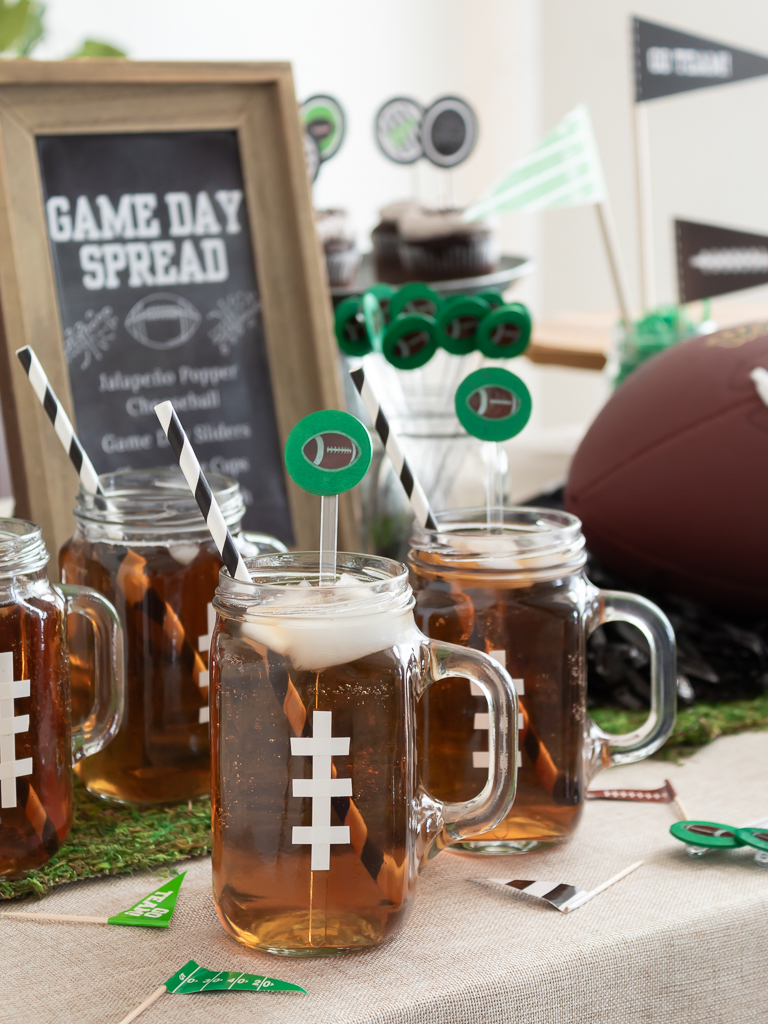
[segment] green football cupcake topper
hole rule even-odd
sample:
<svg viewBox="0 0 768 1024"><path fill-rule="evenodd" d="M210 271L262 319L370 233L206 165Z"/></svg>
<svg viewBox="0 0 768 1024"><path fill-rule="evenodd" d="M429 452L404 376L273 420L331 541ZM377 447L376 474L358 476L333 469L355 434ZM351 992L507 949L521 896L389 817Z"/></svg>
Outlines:
<svg viewBox="0 0 768 1024"><path fill-rule="evenodd" d="M486 357L494 359L502 359L513 358L521 354L526 348L530 339L532 327L531 317L526 307L518 302L499 306L483 318L477 332L477 346Z"/></svg>
<svg viewBox="0 0 768 1024"><path fill-rule="evenodd" d="M392 299L390 305L390 320L392 321L401 314L423 314L434 317L438 315L444 303L442 297L433 289L423 282L411 282L400 288Z"/></svg>
<svg viewBox="0 0 768 1024"><path fill-rule="evenodd" d="M437 318L437 335L440 346L450 353L456 355L465 355L477 348L477 336L479 327L489 313L489 304L479 297L463 296L450 299L444 305Z"/></svg>
<svg viewBox="0 0 768 1024"><path fill-rule="evenodd" d="M421 367L431 359L437 349L437 326L434 318L424 314L400 315L390 323L384 334L382 351L387 361L398 369L409 370Z"/></svg>
<svg viewBox="0 0 768 1024"><path fill-rule="evenodd" d="M322 410L304 417L293 429L286 440L285 459L287 471L295 483L309 493L326 496L341 494L349 490L362 480L371 462L372 450L368 432L359 420L348 413L338 410Z"/></svg>
<svg viewBox="0 0 768 1024"><path fill-rule="evenodd" d="M321 587L332 586L336 580L338 509L338 495L349 490L361 481L370 466L372 451L369 435L362 423L349 413L338 410L321 410L303 418L289 434L285 448L285 460L287 471L295 483L307 492L321 496L319 559L318 566L319 573L318 582Z"/></svg>
<svg viewBox="0 0 768 1024"><path fill-rule="evenodd" d="M335 332L339 346L345 354L356 357L361 357L371 352L372 347L362 313L360 300L356 297L351 297L343 300L336 309L334 316Z"/></svg>
<svg viewBox="0 0 768 1024"><path fill-rule="evenodd" d="M508 440L522 431L531 416L532 404L530 393L522 380L508 371L497 367L489 367L472 372L459 386L455 400L456 413L463 427L472 435L484 441L495 442Z"/></svg>

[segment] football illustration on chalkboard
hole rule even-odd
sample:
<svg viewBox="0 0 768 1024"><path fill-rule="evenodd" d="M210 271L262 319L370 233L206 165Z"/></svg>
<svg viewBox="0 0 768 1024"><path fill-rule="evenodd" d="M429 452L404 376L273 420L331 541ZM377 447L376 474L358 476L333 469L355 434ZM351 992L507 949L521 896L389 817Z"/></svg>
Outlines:
<svg viewBox="0 0 768 1024"><path fill-rule="evenodd" d="M336 471L348 468L360 457L360 450L357 444L345 434L333 431L324 431L310 438L303 447L302 451L306 459L314 466L327 470Z"/></svg>
<svg viewBox="0 0 768 1024"><path fill-rule="evenodd" d="M201 315L192 303L180 296L166 293L156 293L143 298L132 307L125 318L124 325L128 333L139 343L149 348L163 350L177 347L188 341L195 333L201 322Z"/></svg>

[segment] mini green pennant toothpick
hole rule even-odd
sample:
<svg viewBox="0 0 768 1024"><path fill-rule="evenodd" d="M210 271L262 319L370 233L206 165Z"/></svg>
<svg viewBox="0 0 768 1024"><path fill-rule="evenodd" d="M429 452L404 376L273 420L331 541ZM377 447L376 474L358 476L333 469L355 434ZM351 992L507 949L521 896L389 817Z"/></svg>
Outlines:
<svg viewBox="0 0 768 1024"><path fill-rule="evenodd" d="M298 991L306 994L306 990L294 984L277 979L234 971L229 972L208 970L199 966L193 959L189 962L165 982L165 988L172 994L179 993L183 994L214 990L255 991Z"/></svg>
<svg viewBox="0 0 768 1024"><path fill-rule="evenodd" d="M186 872L168 880L168 883L158 888L128 909L108 918L108 924L164 928L168 927L176 905L180 888Z"/></svg>
<svg viewBox="0 0 768 1024"><path fill-rule="evenodd" d="M137 926L160 928L168 927L176 905L180 888L186 872L172 878L126 910L111 917L57 914L14 912L4 912L1 916L41 921L56 921L66 923Z"/></svg>
<svg viewBox="0 0 768 1024"><path fill-rule="evenodd" d="M190 994L211 991L264 992L300 992L306 994L306 990L297 985L277 979L235 971L214 971L203 968L191 959L178 971L121 1021L120 1024L129 1024L164 994Z"/></svg>

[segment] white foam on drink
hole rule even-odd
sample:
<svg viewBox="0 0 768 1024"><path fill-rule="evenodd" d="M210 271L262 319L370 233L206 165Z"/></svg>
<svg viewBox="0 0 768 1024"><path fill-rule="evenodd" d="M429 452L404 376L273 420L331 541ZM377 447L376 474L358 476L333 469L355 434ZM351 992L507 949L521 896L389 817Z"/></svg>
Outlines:
<svg viewBox="0 0 768 1024"><path fill-rule="evenodd" d="M260 605L248 608L248 620L240 626L243 635L288 658L296 670L318 672L335 665L341 665L395 646L419 644L423 636L415 625L410 600L405 606L397 599L393 608L391 598L371 594L371 585L345 573L336 581L333 591L315 589L306 579L293 586L287 586L267 607Z"/></svg>

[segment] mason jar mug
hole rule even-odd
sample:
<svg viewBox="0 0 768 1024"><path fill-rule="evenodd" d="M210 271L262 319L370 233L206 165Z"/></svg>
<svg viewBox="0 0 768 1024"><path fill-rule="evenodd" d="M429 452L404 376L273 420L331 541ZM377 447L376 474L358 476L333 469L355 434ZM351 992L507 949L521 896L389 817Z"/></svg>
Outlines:
<svg viewBox="0 0 768 1024"><path fill-rule="evenodd" d="M54 854L70 830L72 819L72 761L80 764L106 747L119 728L124 702L124 661L122 629L113 606L101 594L75 586L52 587L44 570L49 558L38 526L19 519L0 519L0 876L16 877L42 865ZM82 726L73 726L70 717L70 688L66 622L68 614L83 616L98 652L91 713Z"/></svg>
<svg viewBox="0 0 768 1024"><path fill-rule="evenodd" d="M588 783L599 768L638 761L661 747L674 726L676 703L675 639L670 623L657 607L638 595L596 589L584 575L586 556L580 521L570 514L545 509L513 507L494 510L494 521L488 524L486 508L457 510L437 514L439 530L414 529L409 556L417 626L429 637L481 650L504 665L515 681L520 703L520 761L517 798L509 814L491 833L460 841L456 848L484 853L515 853L568 839L578 824ZM442 681L425 695L420 711L425 738L422 771L426 786L441 800L469 799L483 782L488 755L484 696L459 678ZM608 735L587 716L586 639L597 626L610 621L625 621L639 628L651 646L651 713L642 728L625 735Z"/></svg>
<svg viewBox="0 0 768 1024"><path fill-rule="evenodd" d="M210 791L208 651L215 617L212 602L222 562L194 498L179 468L140 470L122 470L100 477L105 496L94 496L80 489L75 510L76 531L60 552L61 581L89 586L108 596L117 609L125 631L127 656L127 698L124 720L112 745L78 766L76 771L91 793L106 799L135 805L172 803L205 797ZM213 472L207 476L228 525L241 545L246 542L239 528L245 507L238 483ZM90 657L72 666L76 713L85 716L90 712ZM267 550L284 550L283 544L271 538L260 538ZM261 543L249 550L263 550Z"/></svg>
<svg viewBox="0 0 768 1024"><path fill-rule="evenodd" d="M238 582L222 571L214 604L218 614L212 649L213 882L215 906L224 928L242 944L271 952L299 956L326 955L379 945L398 934L413 895L418 871L432 852L491 828L505 817L514 796L516 765L516 697L508 673L482 653L426 638L414 625L412 595L404 565L379 557L339 553L336 584L319 586L318 553L291 553L247 560L252 582ZM417 774L415 725L416 707L428 688L444 677L462 677L488 698L488 766L476 791L465 801L444 801L431 795Z"/></svg>

